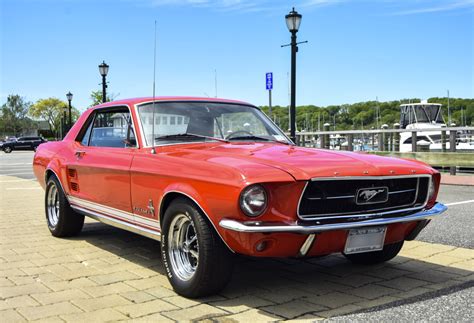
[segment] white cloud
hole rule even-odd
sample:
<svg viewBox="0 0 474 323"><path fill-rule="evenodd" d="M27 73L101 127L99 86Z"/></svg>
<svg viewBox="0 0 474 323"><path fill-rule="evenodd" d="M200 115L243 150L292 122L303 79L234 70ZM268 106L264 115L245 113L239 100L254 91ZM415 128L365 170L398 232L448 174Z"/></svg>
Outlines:
<svg viewBox="0 0 474 323"><path fill-rule="evenodd" d="M395 15L410 15L430 13L449 11L464 9L474 8L474 0L457 0L453 1L417 1L416 4L423 4L423 6L419 6L416 8L398 11L393 13Z"/></svg>
<svg viewBox="0 0 474 323"><path fill-rule="evenodd" d="M270 11L286 11L293 6L297 8L300 7L317 7L336 4L348 0L297 0L296 3L290 4L287 1L281 0L206 0L134 0L133 2L154 7L173 6L190 6L213 9L217 11L223 11L232 12L230 11L243 12ZM122 0L125 1L133 1L131 0Z"/></svg>

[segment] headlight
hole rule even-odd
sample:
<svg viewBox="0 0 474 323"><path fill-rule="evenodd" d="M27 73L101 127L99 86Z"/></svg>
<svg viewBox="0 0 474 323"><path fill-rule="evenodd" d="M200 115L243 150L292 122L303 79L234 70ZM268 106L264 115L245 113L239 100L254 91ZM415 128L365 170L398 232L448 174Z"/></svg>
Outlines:
<svg viewBox="0 0 474 323"><path fill-rule="evenodd" d="M241 192L240 197L240 206L242 210L247 216L251 217L255 217L261 215L265 210L267 206L267 195L265 189L261 185L255 184L257 185L252 185L246 188Z"/></svg>
<svg viewBox="0 0 474 323"><path fill-rule="evenodd" d="M435 188L435 183L434 178L431 178L429 187L428 196L428 201L430 201L433 197L435 193L436 189Z"/></svg>

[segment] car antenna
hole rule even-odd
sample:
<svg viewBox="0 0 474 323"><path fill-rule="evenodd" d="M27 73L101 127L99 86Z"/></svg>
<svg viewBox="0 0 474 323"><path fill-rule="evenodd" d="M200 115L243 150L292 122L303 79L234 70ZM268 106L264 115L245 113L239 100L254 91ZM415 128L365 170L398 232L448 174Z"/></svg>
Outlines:
<svg viewBox="0 0 474 323"><path fill-rule="evenodd" d="M156 69L156 19L154 22L154 49L153 78L153 93L152 114L152 147L151 152L152 154L156 154L155 145L155 133L154 129L155 123L155 89Z"/></svg>

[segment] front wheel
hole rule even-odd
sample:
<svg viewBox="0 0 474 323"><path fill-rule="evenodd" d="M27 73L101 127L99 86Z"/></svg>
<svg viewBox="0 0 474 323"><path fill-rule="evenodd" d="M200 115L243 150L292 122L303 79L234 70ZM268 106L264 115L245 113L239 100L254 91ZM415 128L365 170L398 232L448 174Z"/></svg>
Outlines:
<svg viewBox="0 0 474 323"><path fill-rule="evenodd" d="M231 253L223 243L200 210L190 200L179 198L172 202L166 211L163 219L161 247L162 258L170 283L178 294L191 298L195 298L210 295L216 293L225 287L232 275L233 261Z"/></svg>
<svg viewBox="0 0 474 323"><path fill-rule="evenodd" d="M6 147L3 149L5 153L11 153L12 152L12 148L10 147Z"/></svg>
<svg viewBox="0 0 474 323"><path fill-rule="evenodd" d="M345 257L353 263L357 264L370 265L385 262L397 256L403 246L404 242L403 240L397 243L389 244L385 245L383 249L379 251L359 253L355 254L344 254Z"/></svg>
<svg viewBox="0 0 474 323"><path fill-rule="evenodd" d="M45 194L45 210L48 227L52 235L56 237L67 237L79 234L82 229L84 222L84 216L75 212L70 206L63 191L58 179L54 176L51 176L47 182Z"/></svg>

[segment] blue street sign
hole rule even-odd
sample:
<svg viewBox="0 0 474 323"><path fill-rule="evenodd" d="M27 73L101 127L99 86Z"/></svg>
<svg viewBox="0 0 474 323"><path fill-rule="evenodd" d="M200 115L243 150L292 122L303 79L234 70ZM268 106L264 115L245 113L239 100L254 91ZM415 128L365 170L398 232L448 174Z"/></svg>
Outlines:
<svg viewBox="0 0 474 323"><path fill-rule="evenodd" d="M266 73L266 90L272 90L273 86L273 74L271 71L270 73Z"/></svg>

